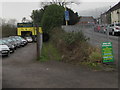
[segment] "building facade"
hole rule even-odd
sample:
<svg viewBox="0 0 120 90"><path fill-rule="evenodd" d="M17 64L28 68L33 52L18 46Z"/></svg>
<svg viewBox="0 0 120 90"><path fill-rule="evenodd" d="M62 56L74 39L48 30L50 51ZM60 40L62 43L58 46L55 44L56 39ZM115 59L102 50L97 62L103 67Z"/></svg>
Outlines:
<svg viewBox="0 0 120 90"><path fill-rule="evenodd" d="M119 23L120 21L120 9L118 9L111 12L111 23Z"/></svg>
<svg viewBox="0 0 120 90"><path fill-rule="evenodd" d="M100 18L101 22L101 24L107 24L120 23L120 2L111 8L106 12L102 14L101 14Z"/></svg>

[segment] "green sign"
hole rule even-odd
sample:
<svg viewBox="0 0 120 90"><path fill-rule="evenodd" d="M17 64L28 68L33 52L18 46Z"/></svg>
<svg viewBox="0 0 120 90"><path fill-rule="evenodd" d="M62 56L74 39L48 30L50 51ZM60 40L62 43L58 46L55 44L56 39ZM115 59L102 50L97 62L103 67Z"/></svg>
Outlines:
<svg viewBox="0 0 120 90"><path fill-rule="evenodd" d="M112 62L114 61L113 50L112 46L112 42L103 42L102 45L102 53L103 59L103 63Z"/></svg>

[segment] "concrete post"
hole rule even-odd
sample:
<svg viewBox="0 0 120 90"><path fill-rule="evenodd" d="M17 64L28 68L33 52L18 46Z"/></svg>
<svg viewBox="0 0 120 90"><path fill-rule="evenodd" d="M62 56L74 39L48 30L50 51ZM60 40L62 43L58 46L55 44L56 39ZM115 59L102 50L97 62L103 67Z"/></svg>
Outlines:
<svg viewBox="0 0 120 90"><path fill-rule="evenodd" d="M42 47L42 43L43 39L42 34L42 29L40 32L38 25L37 28L37 60L40 60L41 53Z"/></svg>

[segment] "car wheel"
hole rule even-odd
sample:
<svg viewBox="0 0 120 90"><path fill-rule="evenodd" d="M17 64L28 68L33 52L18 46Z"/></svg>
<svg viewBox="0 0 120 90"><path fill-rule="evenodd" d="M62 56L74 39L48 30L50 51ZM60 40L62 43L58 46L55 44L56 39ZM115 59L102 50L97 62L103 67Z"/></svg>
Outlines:
<svg viewBox="0 0 120 90"><path fill-rule="evenodd" d="M111 35L111 32L109 32L109 35Z"/></svg>
<svg viewBox="0 0 120 90"><path fill-rule="evenodd" d="M115 36L115 32L113 31L112 30L112 35Z"/></svg>
<svg viewBox="0 0 120 90"><path fill-rule="evenodd" d="M9 57L10 53L9 53L5 56Z"/></svg>
<svg viewBox="0 0 120 90"><path fill-rule="evenodd" d="M12 52L13 54L15 50L12 50Z"/></svg>

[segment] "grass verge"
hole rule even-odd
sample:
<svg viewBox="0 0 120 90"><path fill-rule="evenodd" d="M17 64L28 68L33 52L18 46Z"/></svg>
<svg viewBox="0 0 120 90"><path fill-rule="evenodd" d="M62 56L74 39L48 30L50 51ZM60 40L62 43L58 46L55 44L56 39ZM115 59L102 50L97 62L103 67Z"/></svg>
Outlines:
<svg viewBox="0 0 120 90"><path fill-rule="evenodd" d="M40 59L41 62L44 62L50 60L57 60L57 61L61 60L61 56L57 48L50 42L46 42L44 43L43 44L42 51Z"/></svg>

